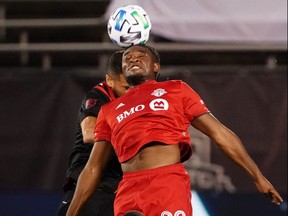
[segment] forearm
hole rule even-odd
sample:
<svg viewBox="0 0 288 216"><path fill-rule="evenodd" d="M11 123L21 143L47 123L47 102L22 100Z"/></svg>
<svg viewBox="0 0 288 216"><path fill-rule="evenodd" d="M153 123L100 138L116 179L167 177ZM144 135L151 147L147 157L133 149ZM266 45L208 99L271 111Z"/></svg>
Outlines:
<svg viewBox="0 0 288 216"><path fill-rule="evenodd" d="M258 190L271 200L271 202L276 204L280 204L283 200L279 194L275 189L271 183L264 177L258 167L255 163L251 158L242 144L240 139L231 131L223 125L211 114L207 114L199 117L191 123L194 127L201 131L212 139L223 152L228 157L245 171L253 180Z"/></svg>
<svg viewBox="0 0 288 216"><path fill-rule="evenodd" d="M225 155L229 158L245 171L253 180L254 181L256 181L263 177L262 173L261 172L258 167L249 155L243 145L240 139L233 132L226 128L223 128L222 131L221 135L222 135L220 138L215 140L216 144L218 145L219 149L223 151Z"/></svg>
<svg viewBox="0 0 288 216"><path fill-rule="evenodd" d="M100 180L103 168L105 167L110 156L112 149L111 144L104 141L99 141L94 144L88 161L80 175L77 184L73 199L67 212L67 216L73 216L77 215L82 207L86 201L92 194L96 188Z"/></svg>
<svg viewBox="0 0 288 216"><path fill-rule="evenodd" d="M79 212L85 203L95 190L100 178L100 175L96 175L96 173L94 173L92 169L87 166L86 166L81 173L78 179L75 192L72 200L66 215L69 216L75 216L79 214Z"/></svg>

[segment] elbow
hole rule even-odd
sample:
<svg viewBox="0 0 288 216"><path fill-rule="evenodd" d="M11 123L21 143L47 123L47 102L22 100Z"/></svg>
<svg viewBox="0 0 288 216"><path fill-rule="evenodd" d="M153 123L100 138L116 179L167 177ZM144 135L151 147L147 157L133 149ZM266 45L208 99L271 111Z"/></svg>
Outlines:
<svg viewBox="0 0 288 216"><path fill-rule="evenodd" d="M241 155L242 156L239 152L241 152L243 148L242 144L238 136L228 129L224 128L219 135L214 140L220 150L224 152L225 154L231 158L237 159L236 158L240 159Z"/></svg>
<svg viewBox="0 0 288 216"><path fill-rule="evenodd" d="M227 128L223 126L224 127L221 127L215 135L213 141L217 144L219 148L223 149L228 148L232 148L234 143L237 141L238 141L238 137L232 131Z"/></svg>
<svg viewBox="0 0 288 216"><path fill-rule="evenodd" d="M98 164L96 165L98 166L94 165L87 163L82 172L86 174L82 174L85 175L93 176L94 179L98 179L101 174L102 169L101 168Z"/></svg>
<svg viewBox="0 0 288 216"><path fill-rule="evenodd" d="M90 132L86 131L82 133L83 137L83 142L89 144L94 144L94 133L92 133Z"/></svg>
<svg viewBox="0 0 288 216"><path fill-rule="evenodd" d="M83 142L87 144L94 144L94 138L88 137L83 136Z"/></svg>

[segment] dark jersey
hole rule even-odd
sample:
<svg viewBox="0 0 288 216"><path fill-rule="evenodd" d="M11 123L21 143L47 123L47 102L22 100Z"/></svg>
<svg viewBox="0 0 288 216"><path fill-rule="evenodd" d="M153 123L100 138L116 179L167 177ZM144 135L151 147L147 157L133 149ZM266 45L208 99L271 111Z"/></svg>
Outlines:
<svg viewBox="0 0 288 216"><path fill-rule="evenodd" d="M76 132L76 137L72 152L69 159L69 167L67 173L67 177L72 179L76 182L80 174L87 162L89 158L93 145L93 143L83 143L83 137L81 127L81 123L86 117L91 116L97 117L101 107L105 104L115 99L115 97L110 87L104 82L102 82L91 89L86 95L82 101L78 116ZM122 176L122 172L120 164L114 152L110 159L106 167L103 172L101 181L98 188L107 192L113 192L115 191Z"/></svg>

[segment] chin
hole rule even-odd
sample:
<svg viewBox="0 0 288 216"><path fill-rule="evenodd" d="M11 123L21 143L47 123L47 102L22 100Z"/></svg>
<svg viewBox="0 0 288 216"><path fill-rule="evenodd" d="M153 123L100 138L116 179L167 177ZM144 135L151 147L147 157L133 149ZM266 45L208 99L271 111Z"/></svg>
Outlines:
<svg viewBox="0 0 288 216"><path fill-rule="evenodd" d="M144 83L146 79L144 78L146 77L141 74L131 74L127 76L126 79L126 80L130 87L131 86L135 86L143 83L143 81Z"/></svg>

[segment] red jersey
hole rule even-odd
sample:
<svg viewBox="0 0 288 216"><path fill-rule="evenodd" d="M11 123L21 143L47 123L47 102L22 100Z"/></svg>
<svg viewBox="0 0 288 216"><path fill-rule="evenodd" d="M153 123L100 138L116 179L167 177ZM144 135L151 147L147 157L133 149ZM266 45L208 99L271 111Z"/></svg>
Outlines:
<svg viewBox="0 0 288 216"><path fill-rule="evenodd" d="M176 144L180 143L182 161L187 160L191 155L190 136L188 130L190 123L194 118L203 114L209 112L204 103L196 92L189 86L185 83L179 80L174 80L162 82L158 82L153 80L144 83L131 89L123 96L101 107L98 117L95 129L95 141L105 140L112 143L120 162L126 161L135 156L144 145L153 141L169 144Z"/></svg>

